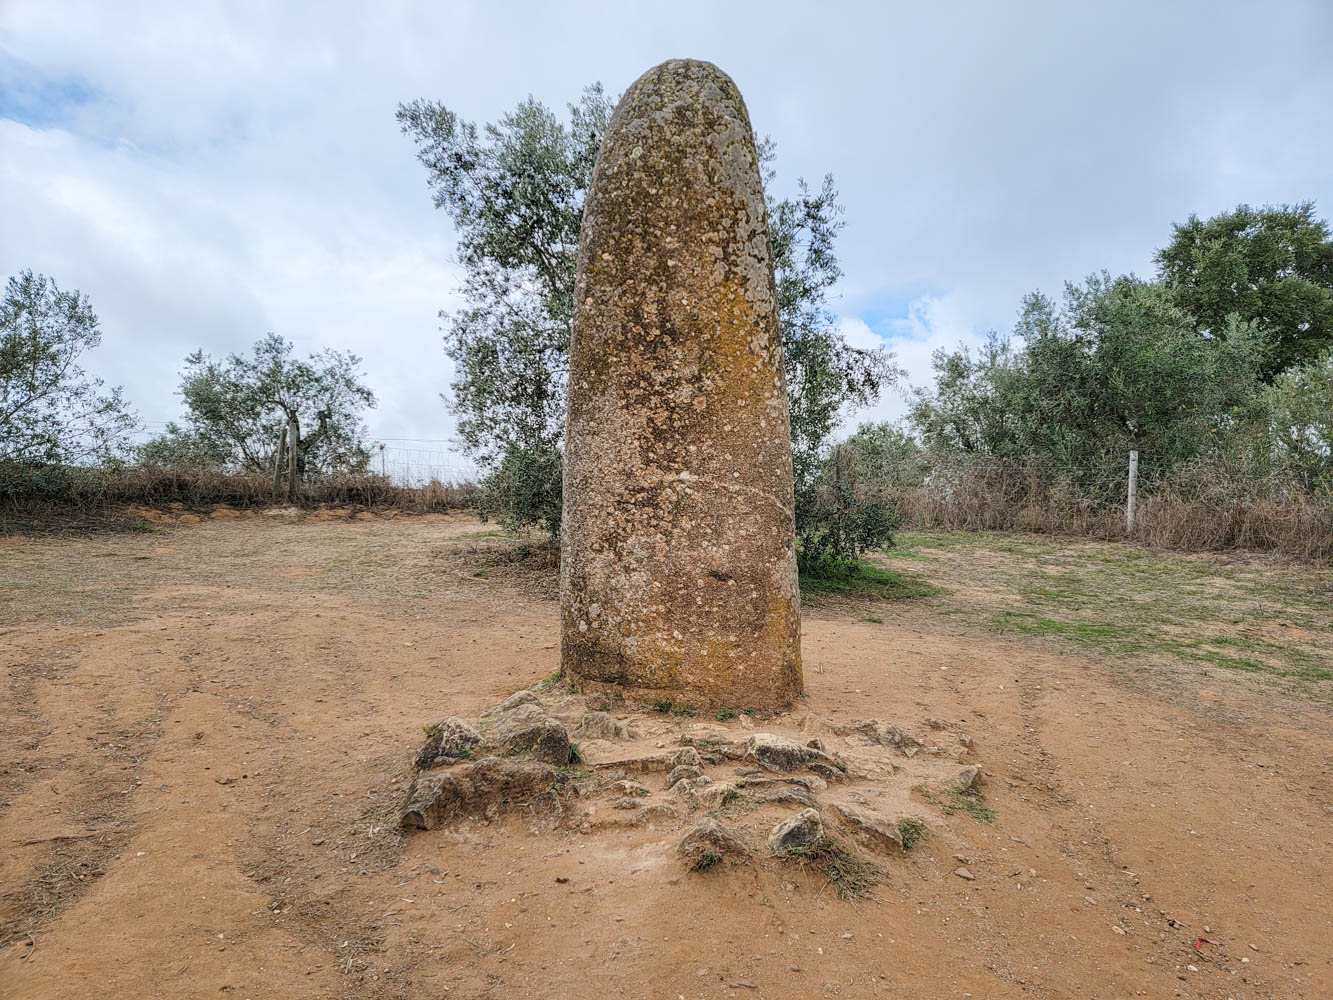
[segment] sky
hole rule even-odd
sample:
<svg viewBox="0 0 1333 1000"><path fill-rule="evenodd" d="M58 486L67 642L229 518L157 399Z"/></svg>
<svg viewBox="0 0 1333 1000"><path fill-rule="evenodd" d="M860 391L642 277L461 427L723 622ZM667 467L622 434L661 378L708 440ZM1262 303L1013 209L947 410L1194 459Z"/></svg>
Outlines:
<svg viewBox="0 0 1333 1000"><path fill-rule="evenodd" d="M1169 240L1172 222L1255 204L1316 200L1323 218L1333 214L1333 5L1328 0L1175 2L717 2L345 2L169 3L0 0L0 278L30 268L89 295L104 335L85 367L124 389L150 430L180 416L179 371L187 353L244 351L268 330L291 338L302 353L326 347L356 351L380 405L367 416L373 438L450 451L454 422L438 397L451 380L437 313L460 304L452 225L431 203L424 172L393 116L400 101L436 98L469 120L492 120L529 95L560 109L593 80L617 94L647 68L673 56L711 59L731 75L744 94L755 130L777 141L777 195L832 171L847 215L838 249L845 275L831 304L852 343L890 348L913 386L930 384L930 354L1012 327L1022 296L1102 269L1151 275L1153 250ZM874 409L846 419L898 419L907 409L903 393L891 391Z"/></svg>

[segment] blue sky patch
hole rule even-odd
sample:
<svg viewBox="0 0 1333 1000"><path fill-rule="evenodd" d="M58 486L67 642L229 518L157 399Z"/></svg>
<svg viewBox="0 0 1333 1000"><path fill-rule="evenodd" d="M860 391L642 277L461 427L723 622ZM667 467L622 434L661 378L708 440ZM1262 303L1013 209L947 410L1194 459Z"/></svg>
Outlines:
<svg viewBox="0 0 1333 1000"><path fill-rule="evenodd" d="M79 108L99 98L99 92L85 79L75 74L59 76L45 75L32 67L0 55L0 118L7 118L35 128L49 128L67 124Z"/></svg>

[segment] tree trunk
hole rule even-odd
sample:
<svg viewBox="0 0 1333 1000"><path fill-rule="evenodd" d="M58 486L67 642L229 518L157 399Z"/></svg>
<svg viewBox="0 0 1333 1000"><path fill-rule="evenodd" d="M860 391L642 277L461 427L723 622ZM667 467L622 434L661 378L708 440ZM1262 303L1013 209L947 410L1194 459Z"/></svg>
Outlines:
<svg viewBox="0 0 1333 1000"><path fill-rule="evenodd" d="M288 464L288 499L289 503L295 503L297 495L298 471L299 425L295 415L289 415L287 432L288 444L287 456Z"/></svg>
<svg viewBox="0 0 1333 1000"><path fill-rule="evenodd" d="M273 485L273 491L275 499L279 498L282 494L282 486L283 468L286 461L286 449L287 429L283 428L278 435L278 446L275 458Z"/></svg>

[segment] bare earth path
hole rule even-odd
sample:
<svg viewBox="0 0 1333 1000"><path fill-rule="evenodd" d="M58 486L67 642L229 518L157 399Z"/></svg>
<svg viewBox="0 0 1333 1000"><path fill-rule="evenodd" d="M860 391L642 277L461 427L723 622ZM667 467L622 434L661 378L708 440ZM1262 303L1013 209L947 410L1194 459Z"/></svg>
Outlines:
<svg viewBox="0 0 1333 1000"><path fill-rule="evenodd" d="M216 519L144 533L0 541L0 998L369 997L1102 997L1315 998L1333 995L1333 736L1325 680L1291 690L1238 671L1127 671L1124 661L1052 644L1046 636L997 632L956 611L967 573L939 582L949 594L908 603L817 607L807 613L804 643L808 695L795 715L951 720L973 735L995 824L922 806L933 836L889 868L877 901L843 903L815 875L767 862L691 876L672 852L679 834L629 827L592 838L570 831L538 838L510 822L400 837L394 822L423 724L447 714L472 715L558 668L558 612L547 575L479 565L459 550L490 543L469 518L291 519L281 516ZM1315 677L1333 639L1321 618L1303 626ZM962 857L976 881L955 876Z"/></svg>

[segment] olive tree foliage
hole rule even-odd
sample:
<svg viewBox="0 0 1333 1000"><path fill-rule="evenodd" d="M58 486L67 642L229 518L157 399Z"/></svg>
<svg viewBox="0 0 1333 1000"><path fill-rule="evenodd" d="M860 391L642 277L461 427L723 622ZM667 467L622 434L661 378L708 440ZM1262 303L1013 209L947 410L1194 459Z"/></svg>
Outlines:
<svg viewBox="0 0 1333 1000"><path fill-rule="evenodd" d="M186 357L179 390L186 408L185 425L169 424L166 433L142 446L140 457L145 464L204 465L231 471L273 472L278 455L280 438L291 428L295 430L298 477L364 469L368 463L363 412L377 403L372 391L361 382L361 359L352 353L327 349L312 354L305 361L294 356L293 344L271 332L254 344L249 354L232 354L219 361L199 350Z"/></svg>
<svg viewBox="0 0 1333 1000"><path fill-rule="evenodd" d="M497 121L480 125L465 121L441 103L420 100L400 105L397 115L402 131L413 139L437 208L447 210L458 234L458 259L465 272L463 308L443 314L445 349L457 368L446 402L456 415L463 448L492 474L485 484L483 505L511 527L540 522L555 533L550 504L559 493L559 451L563 437L569 345L576 258L583 207L601 140L616 102L596 84L586 88L565 119L531 97ZM857 350L840 337L827 306L827 295L841 274L834 249L842 213L831 176L815 191L801 181L797 198L778 200L769 194L768 210L784 345L798 491L798 522L831 433L844 411L872 401L898 374L887 352ZM773 144L765 139L760 150L766 185L772 189ZM533 496L545 498L538 514L524 507Z"/></svg>
<svg viewBox="0 0 1333 1000"><path fill-rule="evenodd" d="M1333 350L1328 350L1308 363L1278 376L1265 392L1263 413L1268 427L1271 460L1299 487L1326 500L1333 500Z"/></svg>
<svg viewBox="0 0 1333 1000"><path fill-rule="evenodd" d="M75 464L116 459L126 450L128 437L139 421L128 411L119 387L104 392L102 380L89 375L79 364L81 356L101 343L100 325L87 297L76 290L62 291L52 278L26 270L9 278L0 308L0 462L32 464Z"/></svg>
<svg viewBox="0 0 1333 1000"><path fill-rule="evenodd" d="M1140 478L1146 483L1216 449L1219 437L1254 411L1260 392L1259 373L1270 352L1268 340L1255 324L1229 314L1216 336L1200 337L1194 317L1180 307L1169 287L1126 276L1115 278L1104 272L1079 285L1067 284L1061 305L1035 291L1026 298L1012 337L993 334L975 354L966 348L934 354L935 387L917 392L910 420L928 448L1014 459L1038 459L1084 495L1113 501L1123 494L1125 455L1133 448L1145 456Z"/></svg>
<svg viewBox="0 0 1333 1000"><path fill-rule="evenodd" d="M1213 337L1225 337L1232 318L1257 325L1269 337L1271 349L1261 372L1268 382L1279 373L1308 362L1333 346L1333 237L1326 222L1316 217L1313 201L1299 204L1255 208L1245 205L1204 221L1192 214L1184 224L1175 224L1171 241L1155 254L1160 276L1181 308L1195 318L1199 331Z"/></svg>

